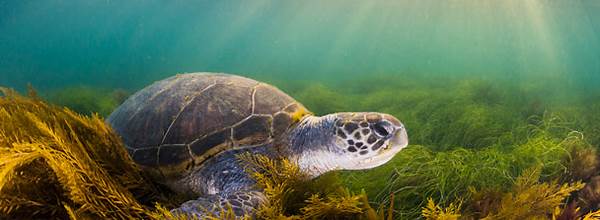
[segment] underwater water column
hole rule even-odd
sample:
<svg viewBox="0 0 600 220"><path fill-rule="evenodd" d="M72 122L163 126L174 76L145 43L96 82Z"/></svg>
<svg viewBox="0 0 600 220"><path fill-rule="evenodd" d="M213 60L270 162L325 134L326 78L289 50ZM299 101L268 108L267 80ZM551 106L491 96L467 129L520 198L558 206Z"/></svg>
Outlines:
<svg viewBox="0 0 600 220"><path fill-rule="evenodd" d="M561 80L570 85L597 85L600 70L599 3L593 0L496 0L489 1L381 0L374 1L342 0L320 1L312 0L299 2L258 0L242 1L177 1L173 2L149 1L144 2L95 0L82 2L69 2L54 0L43 0L38 2L8 1L0 3L0 73L2 84L23 89L27 81L39 88L53 88L76 84L138 89L151 82L176 73L202 71L225 72L257 77L264 79L307 79L336 81L341 77L380 75L399 78L401 74L453 77L509 78L518 81L540 77Z"/></svg>

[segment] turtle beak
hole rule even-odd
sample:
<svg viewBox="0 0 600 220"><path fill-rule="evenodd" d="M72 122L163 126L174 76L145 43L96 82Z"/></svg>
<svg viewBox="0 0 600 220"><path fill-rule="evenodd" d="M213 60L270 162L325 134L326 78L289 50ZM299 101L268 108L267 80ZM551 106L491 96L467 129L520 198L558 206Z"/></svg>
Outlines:
<svg viewBox="0 0 600 220"><path fill-rule="evenodd" d="M408 136L406 130L403 125L401 125L396 127L394 135L391 138L389 146L393 149L398 147L398 151L404 148L408 145Z"/></svg>
<svg viewBox="0 0 600 220"><path fill-rule="evenodd" d="M390 139L387 145L379 150L376 155L373 156L364 160L360 161L356 164L357 169L367 169L376 167L384 164L391 160L398 152L405 148L408 144L408 138L406 130L402 124L396 126L395 130Z"/></svg>
<svg viewBox="0 0 600 220"><path fill-rule="evenodd" d="M379 154L383 154L387 156L393 157L397 153L408 145L408 136L404 125L399 120L392 116L385 113L383 117L391 123L390 129L391 131L389 136L389 140L388 145L384 147Z"/></svg>
<svg viewBox="0 0 600 220"><path fill-rule="evenodd" d="M399 151L405 148L408 144L408 136L406 130L402 124L397 126L387 146L383 147L378 154L379 155L374 156L373 160L378 161L382 164L387 162L393 158Z"/></svg>

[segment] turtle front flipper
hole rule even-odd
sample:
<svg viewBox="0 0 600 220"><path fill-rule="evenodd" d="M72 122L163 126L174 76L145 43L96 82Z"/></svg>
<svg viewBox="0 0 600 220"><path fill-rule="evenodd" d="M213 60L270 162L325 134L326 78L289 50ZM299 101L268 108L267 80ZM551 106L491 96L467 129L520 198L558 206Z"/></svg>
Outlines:
<svg viewBox="0 0 600 220"><path fill-rule="evenodd" d="M196 217L199 219L204 219L209 216L219 217L223 211L228 212L230 206L236 218L245 216L252 216L257 208L266 201L264 194L259 191L239 191L227 194L215 194L202 197L195 200L191 200L184 203L178 208L171 210L174 215L186 215L190 217Z"/></svg>

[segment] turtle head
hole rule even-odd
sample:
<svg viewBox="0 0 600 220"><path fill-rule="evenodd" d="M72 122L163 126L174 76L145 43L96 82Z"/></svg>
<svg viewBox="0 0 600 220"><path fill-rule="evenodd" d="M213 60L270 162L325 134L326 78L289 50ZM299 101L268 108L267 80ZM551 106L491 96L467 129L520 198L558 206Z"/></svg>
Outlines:
<svg viewBox="0 0 600 220"><path fill-rule="evenodd" d="M407 146L408 140L406 131L402 123L394 117L388 114L369 112L359 113L335 113L320 117L310 116L303 118L293 135L291 146L297 153L301 168L316 176L322 173L333 170L356 170L373 168L383 164L392 159L394 155Z"/></svg>

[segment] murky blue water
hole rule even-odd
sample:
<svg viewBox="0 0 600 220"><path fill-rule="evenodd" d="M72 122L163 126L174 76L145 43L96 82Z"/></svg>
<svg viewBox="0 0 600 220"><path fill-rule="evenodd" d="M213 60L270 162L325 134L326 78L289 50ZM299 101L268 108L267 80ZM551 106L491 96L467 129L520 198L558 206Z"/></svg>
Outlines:
<svg viewBox="0 0 600 220"><path fill-rule="evenodd" d="M557 79L576 88L594 88L600 86L600 0L500 0L490 1L468 0L407 0L361 1L355 0L261 1L257 0L235 1L182 1L135 0L127 1L101 0L71 1L59 0L20 1L0 0L0 85L23 89L28 81L41 90L79 84L137 89L151 82L176 73L203 71L236 73L260 78L334 80L341 77L376 74L403 74L455 76L475 75L481 77L503 76L518 81L529 78L542 79Z"/></svg>

